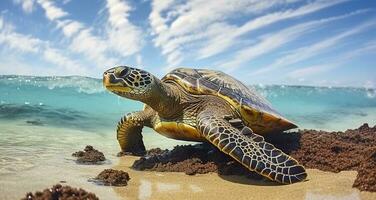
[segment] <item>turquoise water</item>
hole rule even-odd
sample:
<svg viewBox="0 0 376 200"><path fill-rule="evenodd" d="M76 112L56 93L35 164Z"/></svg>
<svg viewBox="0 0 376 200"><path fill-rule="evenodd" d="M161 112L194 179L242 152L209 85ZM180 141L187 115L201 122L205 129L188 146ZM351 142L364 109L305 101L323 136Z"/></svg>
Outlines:
<svg viewBox="0 0 376 200"><path fill-rule="evenodd" d="M116 154L119 150L115 134L115 128L118 121L123 115L129 112L142 109L141 103L118 97L106 91L102 86L101 80L85 77L41 77L19 76L0 76L0 199L11 199L18 198L26 192L47 187L63 179L71 184L80 186L91 187L86 181L91 175L97 173L103 168L108 168L117 161ZM341 88L319 87L289 86L269 86L255 85L256 89L270 101L274 108L291 120L298 124L300 128L310 128L328 130L343 130L359 127L362 123L376 124L376 90L363 88ZM82 149L87 144L91 144L105 153L109 161L103 166L90 167L89 172L87 167L77 166L72 160L71 153ZM147 127L144 131L144 138L147 148L159 147L168 148L178 144L185 143L160 136ZM105 189L93 188L98 192ZM102 192L104 197L109 194ZM77 167L82 171L77 173ZM17 183L23 181L22 186ZM69 173L69 178L64 174Z"/></svg>
<svg viewBox="0 0 376 200"><path fill-rule="evenodd" d="M120 116L127 112L136 110L140 108L142 104L132 101L125 101L104 91L101 80L84 77L26 77L4 76L0 78L0 120L14 120L37 121L46 126L66 127L89 130L95 130L113 127Z"/></svg>
<svg viewBox="0 0 376 200"><path fill-rule="evenodd" d="M0 76L0 123L17 120L30 124L36 124L46 126L70 128L84 130L108 130L113 129L120 117L128 112L142 109L142 103L118 97L106 91L102 86L102 80L85 77L39 77L17 76ZM317 128L329 130L339 130L359 126L363 122L375 122L376 96L376 89L356 88L337 88L293 86L255 86L259 93L265 96L277 110L291 120L299 124L301 128ZM347 122L352 119L350 123Z"/></svg>

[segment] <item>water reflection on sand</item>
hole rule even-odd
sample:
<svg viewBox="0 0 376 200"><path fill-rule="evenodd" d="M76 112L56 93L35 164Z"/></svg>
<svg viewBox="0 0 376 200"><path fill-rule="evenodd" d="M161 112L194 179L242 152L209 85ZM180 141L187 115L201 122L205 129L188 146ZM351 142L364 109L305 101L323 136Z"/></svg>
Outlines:
<svg viewBox="0 0 376 200"><path fill-rule="evenodd" d="M348 193L350 194L340 195L336 194L338 195L325 194L313 192L308 191L306 194L305 199L306 200L343 200L358 200L362 199L359 194L359 192L355 191ZM362 198L365 199L366 199L366 197Z"/></svg>
<svg viewBox="0 0 376 200"><path fill-rule="evenodd" d="M213 173L209 174L190 176L183 174L185 173L145 172L135 171L129 168L136 158L128 156L120 159L119 163L115 168L126 170L130 173L131 179L127 187L121 188L115 187L114 191L118 194L121 199L139 199L143 200L156 199L161 199L165 200L172 199L274 199L305 200L328 199L334 200L351 199L376 199L376 193L361 192L351 187L356 176L356 171L346 171L338 173L330 173L312 169L308 169L309 177L308 181L301 183L290 185L278 185L272 182L266 181L258 181L236 176L219 176Z"/></svg>

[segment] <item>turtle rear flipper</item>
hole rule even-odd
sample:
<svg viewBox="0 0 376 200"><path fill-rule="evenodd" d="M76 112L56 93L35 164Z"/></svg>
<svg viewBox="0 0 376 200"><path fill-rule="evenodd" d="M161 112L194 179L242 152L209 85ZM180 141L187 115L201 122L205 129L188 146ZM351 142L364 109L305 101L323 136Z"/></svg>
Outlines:
<svg viewBox="0 0 376 200"><path fill-rule="evenodd" d="M198 118L198 128L205 138L213 144L223 152L229 155L246 167L252 171L254 171L272 180L285 184L291 184L297 182L303 181L307 175L303 166L299 165L297 161L272 145L272 144L265 142L263 137L252 132L251 128L244 127L241 132L221 117L213 116L212 113L207 112L205 113L201 113Z"/></svg>

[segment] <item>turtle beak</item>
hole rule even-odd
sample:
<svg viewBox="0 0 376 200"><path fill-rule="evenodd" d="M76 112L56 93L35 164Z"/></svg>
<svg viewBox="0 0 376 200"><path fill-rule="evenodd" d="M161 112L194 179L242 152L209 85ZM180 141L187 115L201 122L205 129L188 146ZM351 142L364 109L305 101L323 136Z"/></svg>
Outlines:
<svg viewBox="0 0 376 200"><path fill-rule="evenodd" d="M112 68L104 72L103 77L103 85L107 88L117 86L117 87L122 86L123 86L122 81L122 79L117 78L115 75L115 68Z"/></svg>
<svg viewBox="0 0 376 200"><path fill-rule="evenodd" d="M104 72L103 77L103 83L104 87L107 87L111 85L111 83L114 79L112 74L107 72L108 71Z"/></svg>
<svg viewBox="0 0 376 200"><path fill-rule="evenodd" d="M103 77L103 84L105 88L112 92L117 93L126 93L132 90L131 88L124 83L124 79L121 77L119 77L119 73L120 73L124 70L119 70L119 67L115 68L112 68L104 72Z"/></svg>

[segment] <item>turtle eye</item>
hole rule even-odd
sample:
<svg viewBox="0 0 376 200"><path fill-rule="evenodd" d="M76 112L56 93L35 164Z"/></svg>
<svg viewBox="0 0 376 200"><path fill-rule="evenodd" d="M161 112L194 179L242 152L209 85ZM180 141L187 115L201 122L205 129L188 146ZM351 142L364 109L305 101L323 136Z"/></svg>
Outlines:
<svg viewBox="0 0 376 200"><path fill-rule="evenodd" d="M126 68L125 68L119 73L119 77L123 77L128 73L128 69Z"/></svg>

